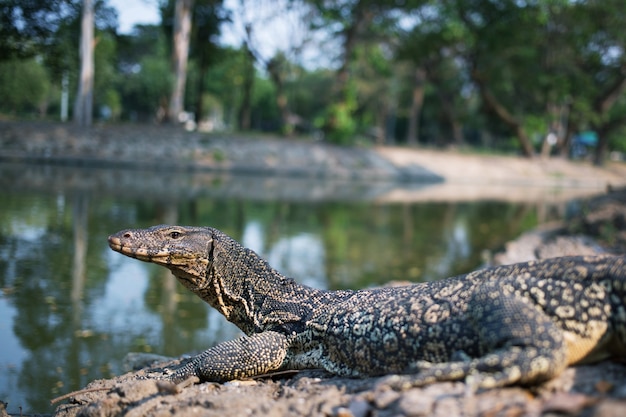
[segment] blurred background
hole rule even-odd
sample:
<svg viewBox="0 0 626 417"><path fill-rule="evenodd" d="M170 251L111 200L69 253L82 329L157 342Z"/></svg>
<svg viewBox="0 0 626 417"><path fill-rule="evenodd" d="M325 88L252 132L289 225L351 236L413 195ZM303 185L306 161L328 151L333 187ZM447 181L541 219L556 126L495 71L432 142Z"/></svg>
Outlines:
<svg viewBox="0 0 626 417"><path fill-rule="evenodd" d="M87 0L2 0L0 10L0 113L7 117L75 120L88 125L93 121L188 122L188 127L208 131L259 130L284 134L307 134L340 144L362 140L391 144L396 143L484 147L530 155L537 152L592 158L599 164L611 151L622 152L626 149L625 123L624 10L622 1L526 1L448 0L444 1L288 0Z"/></svg>

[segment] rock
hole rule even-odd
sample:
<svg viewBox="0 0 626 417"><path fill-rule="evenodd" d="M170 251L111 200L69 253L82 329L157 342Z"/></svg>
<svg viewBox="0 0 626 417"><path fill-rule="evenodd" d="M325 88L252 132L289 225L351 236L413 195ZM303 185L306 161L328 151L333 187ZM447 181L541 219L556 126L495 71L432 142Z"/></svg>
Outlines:
<svg viewBox="0 0 626 417"><path fill-rule="evenodd" d="M8 404L0 400L0 417L9 417L9 416L6 410L7 405Z"/></svg>
<svg viewBox="0 0 626 417"><path fill-rule="evenodd" d="M425 396L422 389L413 388L403 393L399 400L397 409L399 413L408 417L418 417L431 415L436 398L432 396Z"/></svg>
<svg viewBox="0 0 626 417"><path fill-rule="evenodd" d="M607 251L596 241L592 237L584 235L570 235L565 233L561 225L553 225L550 227L531 231L523 234L518 238L506 244L504 252L496 254L493 258L493 263L497 265L503 265L534 260L565 256L582 255L595 255L607 253Z"/></svg>
<svg viewBox="0 0 626 417"><path fill-rule="evenodd" d="M561 414L577 415L581 413L583 409L597 403L598 399L583 394L573 393L565 393L558 393L547 400L543 405L542 411L543 413L550 412L555 412Z"/></svg>
<svg viewBox="0 0 626 417"><path fill-rule="evenodd" d="M337 417L365 417L369 414L370 406L368 402L361 400L356 399L350 402L349 407L339 407L334 415Z"/></svg>
<svg viewBox="0 0 626 417"><path fill-rule="evenodd" d="M594 417L623 417L626 409L626 400L607 400L602 402L597 406L592 415Z"/></svg>
<svg viewBox="0 0 626 417"><path fill-rule="evenodd" d="M400 398L401 394L396 391L390 390L386 390L377 394L374 399L374 405L379 409L384 409L390 406L394 402Z"/></svg>

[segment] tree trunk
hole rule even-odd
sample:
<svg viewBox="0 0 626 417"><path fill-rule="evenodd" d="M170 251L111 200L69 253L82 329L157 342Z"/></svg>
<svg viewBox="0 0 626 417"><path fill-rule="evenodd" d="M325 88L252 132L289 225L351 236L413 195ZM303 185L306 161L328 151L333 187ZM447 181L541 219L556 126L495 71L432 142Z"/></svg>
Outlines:
<svg viewBox="0 0 626 417"><path fill-rule="evenodd" d="M597 131L598 135L598 142L594 153L593 160L594 165L599 166L603 165L607 155L608 151L608 139L606 133L601 129Z"/></svg>
<svg viewBox="0 0 626 417"><path fill-rule="evenodd" d="M384 99L378 103L377 110L375 115L376 119L375 139L376 145L383 145L386 143L387 133L387 121L389 109L387 104Z"/></svg>
<svg viewBox="0 0 626 417"><path fill-rule="evenodd" d="M81 126L88 127L92 125L93 102L94 68L94 4L93 0L83 0L83 6L81 24L80 52L81 64L80 75L77 94L74 109L74 122Z"/></svg>
<svg viewBox="0 0 626 417"><path fill-rule="evenodd" d="M491 92L482 78L476 71L472 71L471 74L473 81L478 85L481 97L487 108L500 118L500 119L514 131L520 143L524 156L530 158L534 158L535 152L529 137L521 122L510 113L496 98Z"/></svg>
<svg viewBox="0 0 626 417"><path fill-rule="evenodd" d="M288 136L292 136L294 132L294 127L290 120L290 113L288 105L288 100L287 96L284 91L284 83L282 82L282 78L271 73L270 73L275 85L276 89L276 100L277 106L279 110L281 121L281 132Z"/></svg>
<svg viewBox="0 0 626 417"><path fill-rule="evenodd" d="M611 134L616 130L622 127L626 122L626 115L620 115L619 117L615 117L607 121L600 123L592 124L592 128L597 133L598 139L593 159L594 164L599 166L603 164L607 156L609 148L609 141L608 140Z"/></svg>
<svg viewBox="0 0 626 417"><path fill-rule="evenodd" d="M254 64L254 57L249 47L247 42L244 42L245 60L245 69L243 87L243 94L242 101L239 112L239 130L249 130L251 127L251 117L252 95L252 90L254 83L254 77L255 73Z"/></svg>
<svg viewBox="0 0 626 417"><path fill-rule="evenodd" d="M613 83L603 91L594 104L594 109L599 116L599 120L606 120L609 112L622 95L626 89L626 64L623 64L620 72ZM593 160L595 165L602 165L608 152L608 139L609 133L619 125L622 118L620 116L619 121L609 119L601 124L596 124L595 128L598 134L598 141Z"/></svg>
<svg viewBox="0 0 626 417"><path fill-rule="evenodd" d="M463 129L463 125L457 118L451 117L449 121L451 126L452 132L453 141L455 145L459 146L464 145L465 141Z"/></svg>
<svg viewBox="0 0 626 417"><path fill-rule="evenodd" d="M204 97L205 75L208 69L208 60L205 53L204 49L201 49L200 54L198 66L199 72L196 87L195 87L198 94L195 109L195 121L198 126L202 120L204 111Z"/></svg>
<svg viewBox="0 0 626 417"><path fill-rule="evenodd" d="M419 134L419 121L423 104L425 92L426 71L422 68L417 68L415 72L414 84L412 97L412 101L410 110L408 124L407 141L407 145L414 146L418 144Z"/></svg>
<svg viewBox="0 0 626 417"><path fill-rule="evenodd" d="M446 119L450 127L452 135L452 140L455 146L462 146L464 142L463 130L463 126L458 117L457 118L457 113L454 107L453 98L443 90L441 84L437 89L440 102L444 118Z"/></svg>
<svg viewBox="0 0 626 417"><path fill-rule="evenodd" d="M277 57L266 63L266 68L276 89L276 103L279 110L281 121L281 132L286 135L289 136L293 135L294 131L294 125L290 121L290 113L288 103L288 98L285 92L284 85L284 79L281 67L284 63L284 59Z"/></svg>
<svg viewBox="0 0 626 417"><path fill-rule="evenodd" d="M353 54L356 47L359 42L359 38L364 31L377 14L363 1L359 1L354 7L352 11L352 18L351 22L347 24L343 31L343 35L344 39L342 47L342 59L341 64L336 74L335 87L335 92L339 102L346 99L346 95L350 76L350 65L353 59Z"/></svg>
<svg viewBox="0 0 626 417"><path fill-rule="evenodd" d="M177 122L180 113L184 111L184 99L187 69L189 46L192 21L192 14L193 0L176 0L173 37L173 43L172 62L174 77L174 84L170 98L168 113L168 118L170 122Z"/></svg>

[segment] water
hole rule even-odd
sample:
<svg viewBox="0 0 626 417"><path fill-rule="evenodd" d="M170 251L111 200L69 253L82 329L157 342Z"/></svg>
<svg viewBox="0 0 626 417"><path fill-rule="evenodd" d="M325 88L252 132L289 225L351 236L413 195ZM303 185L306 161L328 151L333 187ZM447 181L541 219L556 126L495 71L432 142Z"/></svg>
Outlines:
<svg viewBox="0 0 626 417"><path fill-rule="evenodd" d="M238 330L200 300L183 289L167 270L119 255L108 248L106 236L121 229L165 223L215 226L267 258L274 267L303 283L320 288L359 288L382 284L392 280L417 282L463 273L483 265L484 250L492 250L537 224L539 212L545 218L546 205L490 201L450 202L386 203L383 197L393 185L383 184L324 183L272 178L220 177L204 173L168 173L12 164L0 164L0 191L2 198L0 224L0 399L9 403L8 412L50 413L49 399L80 388L93 379L109 377L123 372L122 360L128 352L150 352L172 356L201 350L238 334Z"/></svg>

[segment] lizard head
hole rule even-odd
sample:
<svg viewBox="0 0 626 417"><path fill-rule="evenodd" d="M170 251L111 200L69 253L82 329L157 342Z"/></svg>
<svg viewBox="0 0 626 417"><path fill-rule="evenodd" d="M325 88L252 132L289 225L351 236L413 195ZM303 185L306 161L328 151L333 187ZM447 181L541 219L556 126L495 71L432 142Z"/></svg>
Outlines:
<svg viewBox="0 0 626 417"><path fill-rule="evenodd" d="M280 299L280 293L296 286L295 281L283 276L251 250L246 248L219 230L209 227L193 227L160 225L144 229L133 229L123 230L108 237L109 246L113 250L129 257L156 264L169 268L178 281L220 312L248 334L258 327L255 310L263 303L268 303L272 298Z"/></svg>
<svg viewBox="0 0 626 417"><path fill-rule="evenodd" d="M108 237L109 246L113 250L127 256L166 267L172 271L187 287L196 289L207 284L207 271L212 261L214 237L211 228L201 227L159 225L144 229L131 229L123 230Z"/></svg>

